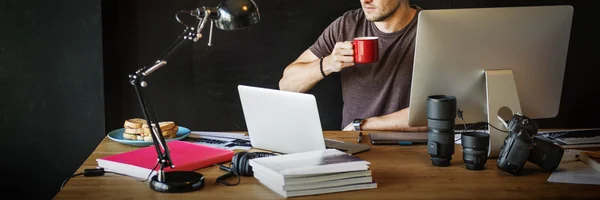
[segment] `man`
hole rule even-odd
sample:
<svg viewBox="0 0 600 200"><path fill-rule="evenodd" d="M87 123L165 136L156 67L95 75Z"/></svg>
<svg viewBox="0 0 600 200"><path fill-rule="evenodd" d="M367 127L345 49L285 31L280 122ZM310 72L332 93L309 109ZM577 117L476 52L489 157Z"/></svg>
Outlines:
<svg viewBox="0 0 600 200"><path fill-rule="evenodd" d="M406 131L426 131L427 127L408 127L408 109L414 52L414 42L416 34L417 15L421 8L409 5L409 0L361 0L362 8L346 12L328 26L314 44L297 58L294 62L287 66L279 83L280 90L299 92L305 92L309 90L317 83L331 74L341 72L342 95L344 103L342 117L342 124L343 130L383 130ZM379 37L379 61L369 64L355 64L353 57L354 52L352 42L354 37L370 36Z"/></svg>

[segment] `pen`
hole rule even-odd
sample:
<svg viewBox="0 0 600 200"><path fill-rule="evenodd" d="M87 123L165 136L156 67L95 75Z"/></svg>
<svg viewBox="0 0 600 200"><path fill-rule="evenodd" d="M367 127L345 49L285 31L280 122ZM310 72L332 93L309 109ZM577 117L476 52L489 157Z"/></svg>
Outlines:
<svg viewBox="0 0 600 200"><path fill-rule="evenodd" d="M362 140L363 135L362 132L359 132L358 138L358 142L359 144Z"/></svg>

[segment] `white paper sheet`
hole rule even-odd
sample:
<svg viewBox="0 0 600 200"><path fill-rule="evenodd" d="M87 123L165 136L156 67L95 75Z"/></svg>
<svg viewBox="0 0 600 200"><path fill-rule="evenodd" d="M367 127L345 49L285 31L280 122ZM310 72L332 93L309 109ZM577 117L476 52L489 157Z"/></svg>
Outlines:
<svg viewBox="0 0 600 200"><path fill-rule="evenodd" d="M587 184L600 185L600 172L580 161L575 161L573 162L564 162L560 164L557 171L553 172L547 181L549 182L562 183L583 184Z"/></svg>

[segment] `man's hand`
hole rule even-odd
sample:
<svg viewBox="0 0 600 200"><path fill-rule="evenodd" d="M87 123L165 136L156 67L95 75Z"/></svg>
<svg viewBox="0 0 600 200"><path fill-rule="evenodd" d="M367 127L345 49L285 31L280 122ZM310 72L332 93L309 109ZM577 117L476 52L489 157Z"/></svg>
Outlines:
<svg viewBox="0 0 600 200"><path fill-rule="evenodd" d="M327 56L323 59L323 69L326 74L328 74L341 71L344 68L354 65L354 49L353 45L351 41L344 42L337 42L334 47L332 51L331 55Z"/></svg>
<svg viewBox="0 0 600 200"><path fill-rule="evenodd" d="M351 123L347 125L342 131L354 131L354 127L352 123Z"/></svg>

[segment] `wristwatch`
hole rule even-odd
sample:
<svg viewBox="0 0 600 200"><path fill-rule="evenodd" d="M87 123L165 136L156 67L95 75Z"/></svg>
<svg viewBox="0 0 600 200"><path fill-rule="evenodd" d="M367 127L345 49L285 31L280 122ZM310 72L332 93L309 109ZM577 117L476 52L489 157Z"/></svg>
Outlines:
<svg viewBox="0 0 600 200"><path fill-rule="evenodd" d="M354 119L352 123L353 126L355 131L361 131L361 125L364 120L365 119L358 118L356 119Z"/></svg>

